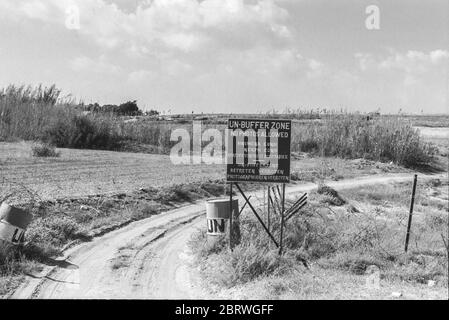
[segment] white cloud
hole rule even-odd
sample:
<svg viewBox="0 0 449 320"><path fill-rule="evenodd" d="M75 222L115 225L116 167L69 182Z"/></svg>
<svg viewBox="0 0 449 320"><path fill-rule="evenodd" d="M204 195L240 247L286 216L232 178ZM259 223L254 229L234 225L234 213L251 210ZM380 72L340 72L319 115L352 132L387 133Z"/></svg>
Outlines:
<svg viewBox="0 0 449 320"><path fill-rule="evenodd" d="M152 73L150 71L146 70L139 70L129 73L127 81L131 84L139 84L146 80L148 80L150 76L151 78Z"/></svg>
<svg viewBox="0 0 449 320"><path fill-rule="evenodd" d="M390 101L395 101L406 109L411 108L428 111L433 107L438 106L445 106L447 95L446 81L448 76L449 56L449 51L439 49L427 52L415 50L411 50L404 52L399 52L391 50L389 56L383 56L366 53L357 53L355 56L362 76L370 81L384 87L384 95L387 91L390 96Z"/></svg>
<svg viewBox="0 0 449 320"><path fill-rule="evenodd" d="M446 59L446 62L448 58L449 60L449 53L448 51L440 50L435 50L431 52L430 53L430 60L431 60L433 64L438 64Z"/></svg>
<svg viewBox="0 0 449 320"><path fill-rule="evenodd" d="M85 72L84 71L100 73L107 74L115 74L119 73L121 69L117 66L107 61L107 60L103 54L97 60L84 56L80 56L72 59L68 62L73 71L81 72Z"/></svg>
<svg viewBox="0 0 449 320"><path fill-rule="evenodd" d="M35 19L47 24L53 24L64 25L67 8L74 5L79 7L81 26L79 32L96 40L98 44L110 48L132 45L147 46L163 43L169 48L176 48L187 51L199 49L210 40L209 32L216 30L214 41L227 41L231 35L235 37L246 37L252 41L265 41L269 38L288 38L290 34L288 27L283 23L288 16L288 12L279 6L272 0L257 0L247 3L242 0L165 0L141 1L133 12L127 12L120 9L116 4L102 0L4 0L3 9L17 15L23 15L28 18Z"/></svg>
<svg viewBox="0 0 449 320"><path fill-rule="evenodd" d="M372 54L366 53L356 53L355 57L358 61L360 69L364 71L375 68L386 71L391 70L401 70L408 73L418 74L428 72L431 68L440 67L449 61L449 52L444 50L439 49L427 53L422 51L410 50L404 53L396 52L392 52L388 57L376 57Z"/></svg>

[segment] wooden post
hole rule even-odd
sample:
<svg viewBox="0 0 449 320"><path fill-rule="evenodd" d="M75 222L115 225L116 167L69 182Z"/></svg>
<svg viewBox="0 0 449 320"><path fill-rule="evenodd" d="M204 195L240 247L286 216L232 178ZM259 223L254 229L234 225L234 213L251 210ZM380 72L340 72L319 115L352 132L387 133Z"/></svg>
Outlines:
<svg viewBox="0 0 449 320"><path fill-rule="evenodd" d="M415 173L414 178L412 193L410 208L408 221L406 237L405 244L405 252L407 252L408 248L409 239L410 235L410 231L411 227L413 210L414 205L415 195L417 180L417 173L416 175Z"/></svg>
<svg viewBox="0 0 449 320"><path fill-rule="evenodd" d="M280 235L280 240L279 251L279 255L282 255L283 249L283 241L284 217L285 199L285 184L284 182L282 189L283 189L282 194L282 202L281 207L282 205L281 212L281 218Z"/></svg>
<svg viewBox="0 0 449 320"><path fill-rule="evenodd" d="M232 226L233 220L233 187L232 189L233 184L231 181L230 186L230 207L229 226L229 247L231 251L233 248L232 238L233 228L233 224Z"/></svg>

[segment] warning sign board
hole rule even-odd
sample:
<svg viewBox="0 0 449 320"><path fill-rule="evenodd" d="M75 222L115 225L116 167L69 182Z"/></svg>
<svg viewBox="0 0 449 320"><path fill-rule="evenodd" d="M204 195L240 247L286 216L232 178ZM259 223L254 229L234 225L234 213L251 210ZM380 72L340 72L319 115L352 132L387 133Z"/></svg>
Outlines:
<svg viewBox="0 0 449 320"><path fill-rule="evenodd" d="M291 132L291 120L238 119L229 119L227 129L227 143L226 147L227 155L227 182L255 182L286 183L290 181L290 154Z"/></svg>

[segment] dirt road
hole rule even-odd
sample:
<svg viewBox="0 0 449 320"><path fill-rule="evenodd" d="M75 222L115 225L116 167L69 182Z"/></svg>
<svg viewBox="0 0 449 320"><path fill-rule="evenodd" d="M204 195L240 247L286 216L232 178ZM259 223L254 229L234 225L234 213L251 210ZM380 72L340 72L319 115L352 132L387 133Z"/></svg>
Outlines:
<svg viewBox="0 0 449 320"><path fill-rule="evenodd" d="M54 262L54 266L46 269L41 276L29 277L25 283L15 291L11 298L130 298L134 299L163 298L173 299L180 298L210 298L200 287L193 268L189 265L191 258L187 244L192 233L197 228L205 227L204 203L198 203L130 224L124 228L109 233L92 241L67 250L64 257ZM368 177L326 183L337 190L372 184L381 184L412 180L411 174L396 174L384 176ZM288 196L293 196L300 192L310 191L317 187L314 183L287 187ZM261 198L261 192L255 192L252 199ZM438 174L431 177L448 178L446 174ZM420 175L420 181L431 176Z"/></svg>

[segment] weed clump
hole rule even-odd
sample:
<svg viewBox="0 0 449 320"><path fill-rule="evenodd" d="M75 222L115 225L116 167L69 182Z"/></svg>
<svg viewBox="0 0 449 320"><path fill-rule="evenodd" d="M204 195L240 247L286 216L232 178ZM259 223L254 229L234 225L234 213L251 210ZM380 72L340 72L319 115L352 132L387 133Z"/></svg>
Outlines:
<svg viewBox="0 0 449 320"><path fill-rule="evenodd" d="M59 157L61 152L57 152L55 146L52 145L47 143L43 143L39 144L36 144L32 146L32 155L35 157Z"/></svg>
<svg viewBox="0 0 449 320"><path fill-rule="evenodd" d="M317 193L324 196L322 200L323 203L327 203L331 205L338 206L344 205L346 202L338 193L336 190L326 185L321 185L320 184L317 190Z"/></svg>

